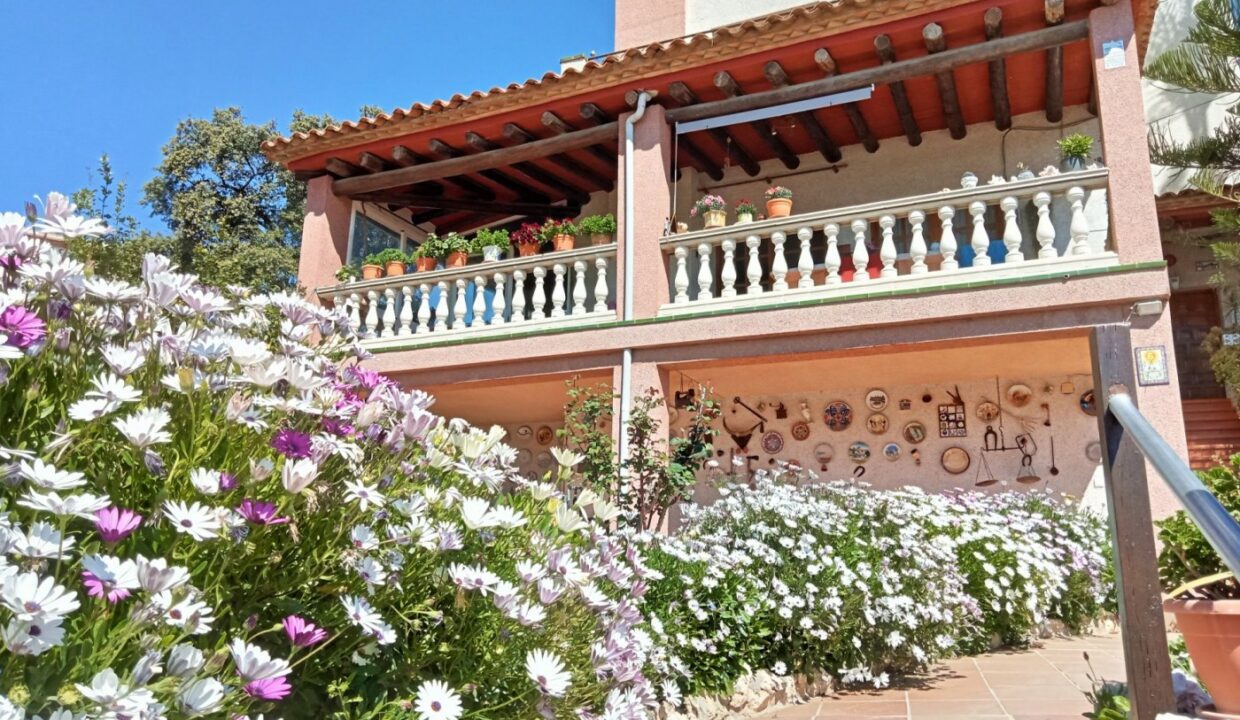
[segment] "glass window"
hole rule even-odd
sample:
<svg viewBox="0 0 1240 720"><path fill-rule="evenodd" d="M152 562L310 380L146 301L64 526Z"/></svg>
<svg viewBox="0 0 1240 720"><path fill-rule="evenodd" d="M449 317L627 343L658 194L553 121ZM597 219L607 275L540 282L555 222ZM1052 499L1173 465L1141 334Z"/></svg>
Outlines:
<svg viewBox="0 0 1240 720"><path fill-rule="evenodd" d="M389 248L399 248L401 244L401 238L400 234L357 212L354 219L352 240L349 260L351 265L359 263L368 255Z"/></svg>

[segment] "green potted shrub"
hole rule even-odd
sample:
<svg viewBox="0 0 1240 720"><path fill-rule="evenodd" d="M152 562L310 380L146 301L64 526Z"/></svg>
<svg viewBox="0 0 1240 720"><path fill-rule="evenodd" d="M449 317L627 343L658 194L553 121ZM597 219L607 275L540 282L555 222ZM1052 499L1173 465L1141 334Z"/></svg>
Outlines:
<svg viewBox="0 0 1240 720"><path fill-rule="evenodd" d="M439 240L442 241L446 267L451 268L463 267L467 265L471 247L470 240L454 232L450 232Z"/></svg>
<svg viewBox="0 0 1240 720"><path fill-rule="evenodd" d="M1091 153L1094 141L1093 137L1080 133L1073 133L1057 141L1065 170L1082 170Z"/></svg>
<svg viewBox="0 0 1240 720"><path fill-rule="evenodd" d="M335 272L335 278L342 283L350 283L356 281L359 276L359 272L357 268L351 265L343 265Z"/></svg>
<svg viewBox="0 0 1240 720"><path fill-rule="evenodd" d="M432 233L427 235L419 246L410 254L415 264L417 272L433 271L437 268L439 257L436 253L439 251L436 245L438 239L436 235Z"/></svg>
<svg viewBox="0 0 1240 720"><path fill-rule="evenodd" d="M791 215L793 193L790 189L782 186L771 186L764 193L767 214L767 218L784 217Z"/></svg>
<svg viewBox="0 0 1240 720"><path fill-rule="evenodd" d="M491 262L498 261L506 253L511 252L511 245L508 230L484 228L478 231L472 241L471 248L475 254L481 254L485 262Z"/></svg>
<svg viewBox="0 0 1240 720"><path fill-rule="evenodd" d="M569 219L559 220L547 219L540 229L540 236L543 242L548 242L552 244L554 251L564 251L574 249L576 235L579 228Z"/></svg>
<svg viewBox="0 0 1240 720"><path fill-rule="evenodd" d="M616 221L613 214L608 213L604 215L594 215L584 218L578 226L579 234L590 237L590 245L602 245L612 242L616 228Z"/></svg>
<svg viewBox="0 0 1240 720"><path fill-rule="evenodd" d="M403 275L406 269L406 254L397 248L387 248L371 256L367 259L383 267L386 276L391 277L395 277Z"/></svg>
<svg viewBox="0 0 1240 720"><path fill-rule="evenodd" d="M736 207L736 220L737 224L752 223L757 213L757 208L755 204L747 200L740 200Z"/></svg>
<svg viewBox="0 0 1240 720"><path fill-rule="evenodd" d="M525 223L510 234L510 242L517 247L519 257L526 257L538 254L542 245L541 226L535 223Z"/></svg>
<svg viewBox="0 0 1240 720"><path fill-rule="evenodd" d="M362 265L362 278L365 280L371 280L383 277L384 273L384 266L381 252L376 252L366 256Z"/></svg>
<svg viewBox="0 0 1240 720"><path fill-rule="evenodd" d="M722 197L717 195L708 194L696 201L690 212L691 217L701 216L704 221L704 228L714 228L726 226L726 213L727 203Z"/></svg>

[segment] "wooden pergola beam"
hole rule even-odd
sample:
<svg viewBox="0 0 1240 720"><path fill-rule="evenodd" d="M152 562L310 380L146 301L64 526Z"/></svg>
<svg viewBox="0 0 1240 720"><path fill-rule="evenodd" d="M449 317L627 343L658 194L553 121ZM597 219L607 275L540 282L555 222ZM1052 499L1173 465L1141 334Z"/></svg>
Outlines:
<svg viewBox="0 0 1240 720"><path fill-rule="evenodd" d="M720 147L724 158L735 158L737 163L749 176L757 176L760 171L760 166L724 128L711 128L706 131ZM715 104L701 104L690 88L682 82L677 81L670 84L668 90L669 94L682 107L667 111L666 116L669 120L675 122L674 113ZM702 117L708 117L714 114L709 114ZM686 136L681 136L682 142Z"/></svg>
<svg viewBox="0 0 1240 720"><path fill-rule="evenodd" d="M753 110L861 88L874 84L889 84L1012 55L1042 50L1083 40L1089 36L1089 24L1086 19L981 43L949 49L941 53L881 65L765 92L668 110L666 114L670 122L682 122Z"/></svg>
<svg viewBox="0 0 1240 720"><path fill-rule="evenodd" d="M946 70L935 74L935 78L943 111L951 137L958 140L966 137L967 131L962 113L952 70ZM928 51L931 55L941 53L947 49L946 37L941 25L932 22L923 27L923 38Z"/></svg>
<svg viewBox="0 0 1240 720"><path fill-rule="evenodd" d="M470 194L481 200L492 200L496 197L495 192L488 187L472 181L468 178L454 178L446 177L442 179L444 183L452 185L465 193ZM393 161L402 167L428 166L432 161L402 145L398 145L393 148Z"/></svg>
<svg viewBox="0 0 1240 720"><path fill-rule="evenodd" d="M346 178L365 174L364 169L360 167L336 157L329 157L325 162L325 168L327 172L339 178Z"/></svg>
<svg viewBox="0 0 1240 720"><path fill-rule="evenodd" d="M601 162L610 167L616 166L618 154L616 150L619 136L617 134L611 137L610 152L604 145L597 143L585 146L586 151ZM567 136L579 132L554 113L546 110L541 117L542 123L554 132L562 136ZM593 129L615 125L614 122L600 125L596 125Z"/></svg>
<svg viewBox="0 0 1240 720"><path fill-rule="evenodd" d="M596 104L588 102L579 105L579 113L582 118L595 126L605 124L615 119L611 117Z"/></svg>
<svg viewBox="0 0 1240 720"><path fill-rule="evenodd" d="M530 161L518 161L511 166L534 181L543 185L579 204L583 204L589 200L589 192L575 185L565 182L552 173L547 171ZM477 150L483 152L499 149L501 146L470 130L465 136L468 143Z"/></svg>
<svg viewBox="0 0 1240 720"><path fill-rule="evenodd" d="M372 152L364 151L359 156L359 165L371 173L382 172L392 168L390 163ZM419 183L412 189L419 194L426 195L442 195L444 191L443 184L431 181Z"/></svg>
<svg viewBox="0 0 1240 720"><path fill-rule="evenodd" d="M491 168L478 170L479 175L516 194L520 200L533 202L549 202L551 198L547 194L501 170ZM467 157L466 153L440 139L436 138L430 140L428 144L432 153L443 159L451 159Z"/></svg>
<svg viewBox="0 0 1240 720"><path fill-rule="evenodd" d="M879 149L879 142L871 130L860 109L858 103L851 102L843 105L842 108L847 116L855 133L862 143L867 152L874 153ZM839 74L838 65L826 48L818 48L814 55L815 62L827 78Z"/></svg>
<svg viewBox="0 0 1240 720"><path fill-rule="evenodd" d="M998 130L1008 130L1011 126L1011 112L1006 80L1006 62L1003 56L989 61L988 66L989 85L995 125ZM998 7L991 7L984 13L984 26L987 42L997 41L1003 37L1002 25L1003 11Z"/></svg>
<svg viewBox="0 0 1240 720"><path fill-rule="evenodd" d="M842 157L839 146L831 137L828 131L811 111L806 111L796 114L798 118L821 155L829 162L838 162ZM793 84L785 71L778 61L772 59L764 67L764 75L769 83L776 88L786 87Z"/></svg>
<svg viewBox="0 0 1240 720"><path fill-rule="evenodd" d="M752 120L750 124L770 150L775 154L788 169L796 169L799 165L799 157L785 144L767 119ZM713 78L714 85L730 98L738 98L746 95L733 77L726 71L719 71Z"/></svg>
<svg viewBox="0 0 1240 720"><path fill-rule="evenodd" d="M903 130L911 146L919 146L922 140L920 132L904 84L902 80L895 80L889 83L889 89ZM889 36L885 34L879 34L874 41L875 49L883 66L894 65L897 61L893 46Z"/></svg>
<svg viewBox="0 0 1240 720"><path fill-rule="evenodd" d="M1060 122L1063 117L1063 83L1064 73L1063 46L1056 46L1046 49L1045 108L1045 116L1048 122ZM1064 19L1064 0L1045 0L1044 9L1044 17L1048 26L1057 26L1062 24Z"/></svg>
<svg viewBox="0 0 1240 720"><path fill-rule="evenodd" d="M333 191L338 195L352 195L403 186L428 180L452 178L486 169L504 167L523 160L531 160L589 146L608 139L615 143L619 130L617 123L604 125L488 152L468 155L426 164L419 164L364 176L343 178L333 182Z"/></svg>
<svg viewBox="0 0 1240 720"><path fill-rule="evenodd" d="M688 156L690 163L700 171L705 173L715 181L723 180L723 170L721 164L712 159L701 147L695 139L687 135L681 135L676 141L677 146ZM625 93L625 102L630 107L636 107L638 95L636 91L631 90ZM679 180L679 171L677 177Z"/></svg>
<svg viewBox="0 0 1240 720"><path fill-rule="evenodd" d="M405 207L414 207L427 209L457 211L505 216L516 215L563 218L576 217L581 207L574 204L558 205L538 203L495 201L480 201L458 198L420 196L414 193L390 190L381 190L354 195L355 199L373 202L391 203Z"/></svg>
<svg viewBox="0 0 1240 720"><path fill-rule="evenodd" d="M565 154L553 154L546 157L547 161L561 168L572 175L582 177L589 181L592 186L600 187L607 191L614 189L615 177L605 176ZM514 123L507 123L503 128L504 137L517 144L525 144L537 141L537 137L520 126Z"/></svg>

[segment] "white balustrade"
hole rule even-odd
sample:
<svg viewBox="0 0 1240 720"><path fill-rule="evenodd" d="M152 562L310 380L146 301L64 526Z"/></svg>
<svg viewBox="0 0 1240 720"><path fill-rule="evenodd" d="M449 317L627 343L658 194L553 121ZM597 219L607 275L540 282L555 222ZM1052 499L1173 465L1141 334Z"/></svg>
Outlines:
<svg viewBox="0 0 1240 720"><path fill-rule="evenodd" d="M1115 261L1098 237L1107 235L1105 193L1108 174L1103 168L925 195L668 236L660 241L668 258L668 312L686 312L699 303L779 302L779 296L844 291L858 283L898 283L959 276L961 283L985 273L1039 273L1038 264L1057 263L1066 267L1081 260ZM879 262L871 276L871 258Z"/></svg>
<svg viewBox="0 0 1240 720"><path fill-rule="evenodd" d="M604 318L614 314L614 292L611 279L617 255L614 243L562 252L410 274L320 289L320 295L343 310L349 322L368 343L420 341L511 324L539 322L546 324ZM709 253L713 246L704 244L703 248Z"/></svg>

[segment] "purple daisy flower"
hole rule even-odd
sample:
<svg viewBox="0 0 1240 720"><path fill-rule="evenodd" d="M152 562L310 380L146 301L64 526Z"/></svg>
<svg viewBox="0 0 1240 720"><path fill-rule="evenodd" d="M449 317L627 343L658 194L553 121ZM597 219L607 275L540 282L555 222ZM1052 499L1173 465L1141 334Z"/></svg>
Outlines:
<svg viewBox="0 0 1240 720"><path fill-rule="evenodd" d="M106 598L109 603L115 604L129 597L131 593L128 589L121 587L113 580L100 578L90 571L83 571L82 575L84 584L90 597L101 598Z"/></svg>
<svg viewBox="0 0 1240 720"><path fill-rule="evenodd" d="M291 643L297 647L308 647L324 640L328 635L327 631L315 625L296 615L289 615L283 621L283 625Z"/></svg>
<svg viewBox="0 0 1240 720"><path fill-rule="evenodd" d="M244 686L244 691L251 696L263 700L278 701L288 696L292 689L286 678L278 677L261 679L252 681Z"/></svg>
<svg viewBox="0 0 1240 720"><path fill-rule="evenodd" d="M273 437L270 444L272 448L286 457L297 459L309 458L311 454L311 440L308 434L287 428L281 428Z"/></svg>
<svg viewBox="0 0 1240 720"><path fill-rule="evenodd" d="M95 522L98 531L105 542L112 544L119 542L135 530L141 523L143 516L131 510L112 506L100 510L95 513Z"/></svg>
<svg viewBox="0 0 1240 720"><path fill-rule="evenodd" d="M290 518L276 516L277 508L273 503L249 499L243 500L237 510L248 522L258 525L274 525L288 523Z"/></svg>
<svg viewBox="0 0 1240 720"><path fill-rule="evenodd" d="M9 306L0 313L0 334L8 335L8 343L20 349L25 349L38 342L46 336L46 323L32 312L22 307L16 306Z"/></svg>

